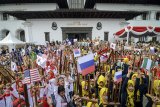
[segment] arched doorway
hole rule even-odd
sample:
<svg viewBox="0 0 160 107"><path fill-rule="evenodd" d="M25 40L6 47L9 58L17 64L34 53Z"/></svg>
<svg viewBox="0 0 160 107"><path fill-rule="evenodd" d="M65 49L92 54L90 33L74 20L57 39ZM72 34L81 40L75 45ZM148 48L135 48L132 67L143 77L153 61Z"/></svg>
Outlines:
<svg viewBox="0 0 160 107"><path fill-rule="evenodd" d="M2 29L4 30L1 30L0 40L4 39L9 33L10 31L6 29Z"/></svg>
<svg viewBox="0 0 160 107"><path fill-rule="evenodd" d="M20 40L24 42L26 41L25 38L25 31L22 29L18 29L16 32L16 37Z"/></svg>

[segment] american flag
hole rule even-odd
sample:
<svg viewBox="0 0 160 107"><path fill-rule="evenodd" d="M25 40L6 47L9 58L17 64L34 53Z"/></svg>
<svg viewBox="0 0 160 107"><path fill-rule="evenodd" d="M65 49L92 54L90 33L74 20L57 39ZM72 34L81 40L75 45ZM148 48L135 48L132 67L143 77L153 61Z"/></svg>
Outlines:
<svg viewBox="0 0 160 107"><path fill-rule="evenodd" d="M24 78L23 83L25 84L29 84L31 82L30 71L29 70L25 70L24 73Z"/></svg>
<svg viewBox="0 0 160 107"><path fill-rule="evenodd" d="M32 69L30 70L31 82L36 82L41 80L41 77L40 77L38 69L36 68L37 69Z"/></svg>

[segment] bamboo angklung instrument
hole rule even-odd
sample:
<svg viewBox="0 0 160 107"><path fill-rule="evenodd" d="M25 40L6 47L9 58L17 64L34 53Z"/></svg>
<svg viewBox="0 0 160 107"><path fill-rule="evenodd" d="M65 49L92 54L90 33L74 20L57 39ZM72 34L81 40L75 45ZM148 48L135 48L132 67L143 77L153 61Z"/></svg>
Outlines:
<svg viewBox="0 0 160 107"><path fill-rule="evenodd" d="M100 73L101 76L101 66L100 55L98 61L99 63L98 70Z"/></svg>
<svg viewBox="0 0 160 107"><path fill-rule="evenodd" d="M89 95L90 100L92 96L91 93L90 80L90 74L86 75L88 76L88 85Z"/></svg>
<svg viewBox="0 0 160 107"><path fill-rule="evenodd" d="M132 67L133 65L132 69L134 72L135 68L135 61L137 53L135 51L134 54L133 64Z"/></svg>
<svg viewBox="0 0 160 107"><path fill-rule="evenodd" d="M77 68L77 64L75 60L75 58L73 59L74 61L73 60L74 63L77 76L77 88L76 86L77 90L77 94L78 92L81 97L82 95L82 86L80 84L80 79L79 81L80 77L80 73L79 75Z"/></svg>
<svg viewBox="0 0 160 107"><path fill-rule="evenodd" d="M96 99L90 99L86 97L81 97L81 99L89 102L98 103L98 100ZM108 105L116 107L120 105L120 103L110 102L106 103L103 103L103 105Z"/></svg>
<svg viewBox="0 0 160 107"><path fill-rule="evenodd" d="M112 70L111 72L112 68L110 67L109 77L108 90L108 102L110 102L110 86L112 75ZM113 50L112 50L108 59L109 60L111 60L111 55L113 57L112 53L113 55Z"/></svg>

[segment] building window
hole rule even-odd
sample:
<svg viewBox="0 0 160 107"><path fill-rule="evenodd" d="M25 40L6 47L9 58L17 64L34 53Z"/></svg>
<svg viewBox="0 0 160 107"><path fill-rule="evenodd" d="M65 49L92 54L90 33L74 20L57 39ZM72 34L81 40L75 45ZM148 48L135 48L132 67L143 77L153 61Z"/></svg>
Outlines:
<svg viewBox="0 0 160 107"><path fill-rule="evenodd" d="M153 41L155 42L157 39L157 37L153 37L152 40Z"/></svg>
<svg viewBox="0 0 160 107"><path fill-rule="evenodd" d="M45 41L51 42L50 41L50 32L45 32Z"/></svg>
<svg viewBox="0 0 160 107"><path fill-rule="evenodd" d="M150 19L150 15L149 11L146 15L146 20L149 20Z"/></svg>
<svg viewBox="0 0 160 107"><path fill-rule="evenodd" d="M159 20L160 18L160 13L157 13L156 16L156 20Z"/></svg>
<svg viewBox="0 0 160 107"><path fill-rule="evenodd" d="M22 31L20 33L20 40L24 42L25 42L25 33L26 32Z"/></svg>
<svg viewBox="0 0 160 107"><path fill-rule="evenodd" d="M84 8L84 0L69 0L69 8Z"/></svg>
<svg viewBox="0 0 160 107"><path fill-rule="evenodd" d="M8 20L8 16L9 18L8 14L3 14L3 20Z"/></svg>
<svg viewBox="0 0 160 107"><path fill-rule="evenodd" d="M146 20L147 18L147 14L142 14L142 20Z"/></svg>
<svg viewBox="0 0 160 107"><path fill-rule="evenodd" d="M104 40L107 41L108 41L108 38L109 32L104 32Z"/></svg>

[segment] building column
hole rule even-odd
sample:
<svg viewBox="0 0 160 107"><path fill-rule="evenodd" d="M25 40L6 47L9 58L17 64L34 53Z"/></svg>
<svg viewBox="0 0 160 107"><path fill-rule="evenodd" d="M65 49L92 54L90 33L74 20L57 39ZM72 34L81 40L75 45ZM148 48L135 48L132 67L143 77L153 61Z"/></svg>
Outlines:
<svg viewBox="0 0 160 107"><path fill-rule="evenodd" d="M3 15L4 14L0 13L0 20L3 20Z"/></svg>
<svg viewBox="0 0 160 107"><path fill-rule="evenodd" d="M150 20L156 20L156 11L150 11Z"/></svg>
<svg viewBox="0 0 160 107"><path fill-rule="evenodd" d="M160 35L157 35L157 41L160 41Z"/></svg>
<svg viewBox="0 0 160 107"><path fill-rule="evenodd" d="M23 24L25 28L25 39L27 43L33 42L32 29L32 23L30 22L26 22L28 21L24 22Z"/></svg>
<svg viewBox="0 0 160 107"><path fill-rule="evenodd" d="M2 40L3 39L2 30L0 33L0 40Z"/></svg>

